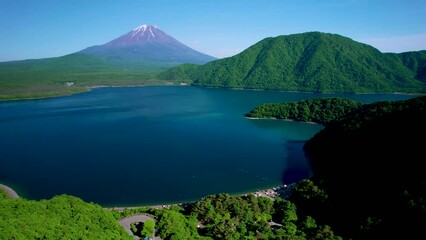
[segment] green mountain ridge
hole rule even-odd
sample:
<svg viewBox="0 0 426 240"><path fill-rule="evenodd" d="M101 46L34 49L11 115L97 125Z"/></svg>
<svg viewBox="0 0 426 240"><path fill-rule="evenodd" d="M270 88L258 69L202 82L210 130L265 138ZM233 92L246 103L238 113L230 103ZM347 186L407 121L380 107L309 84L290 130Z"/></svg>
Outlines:
<svg viewBox="0 0 426 240"><path fill-rule="evenodd" d="M210 62L200 66L183 65L167 70L159 75L159 79L163 79L175 81L192 81L194 85L233 88L266 89L293 91L302 91L328 93L332 92L357 93L380 92L424 92L425 88L424 84L426 68L426 51L403 53L399 54L389 53L382 53L371 46L354 41L349 38L334 34L315 32L303 33L267 38L257 43L235 56Z"/></svg>

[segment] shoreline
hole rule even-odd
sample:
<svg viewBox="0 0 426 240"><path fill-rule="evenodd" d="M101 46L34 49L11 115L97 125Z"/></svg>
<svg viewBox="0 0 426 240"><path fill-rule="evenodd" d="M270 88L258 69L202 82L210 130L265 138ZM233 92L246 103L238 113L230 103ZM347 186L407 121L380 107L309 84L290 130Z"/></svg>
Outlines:
<svg viewBox="0 0 426 240"><path fill-rule="evenodd" d="M240 193L231 194L229 193L224 193L232 196L246 196L252 194L257 197L261 196L263 197L267 197L273 200L277 197L287 197L289 193L296 183L292 183L290 184L285 184L266 188L262 189L258 189L255 191L251 191ZM152 205L147 205L125 206L115 206L105 207L99 204L103 208L107 210L115 210L120 212L128 209L149 208L159 209L164 208L168 208L172 206L188 206L202 199L202 197L194 201L183 202L169 203L171 202ZM16 191L6 185L0 183L0 191L3 191L6 195L12 199L16 199L21 198ZM223 194L221 193L213 193L209 195L219 194Z"/></svg>
<svg viewBox="0 0 426 240"><path fill-rule="evenodd" d="M237 91L245 91L243 90L252 91L271 91L289 93L299 93L322 94L346 94L357 95L382 94L399 95L418 96L422 96L426 95L426 93L416 93L394 92L378 92L356 93L346 93L332 92L320 93L316 92L294 91L290 91L275 89L264 89L242 88L229 88L223 87L207 86L187 84L185 85L172 83L170 82L163 84L158 84L149 85L151 84L121 85L105 85L83 86L75 86L83 89L72 93L70 93L48 96L21 98L0 99L0 102L14 101L35 100L65 97L83 93L89 92L93 89L98 88L115 88L121 87L125 88L132 87L138 87L161 86L186 86L206 88L217 89L225 89Z"/></svg>
<svg viewBox="0 0 426 240"><path fill-rule="evenodd" d="M20 198L16 191L15 191L11 188L3 184L0 184L0 190L4 192L6 195L12 199L15 199Z"/></svg>
<svg viewBox="0 0 426 240"><path fill-rule="evenodd" d="M285 121L301 123L311 124L318 125L322 125L319 123L313 122L309 122L299 121L291 119L280 119L273 117L265 118L261 118L249 117L245 116L246 119L253 120L272 120Z"/></svg>
<svg viewBox="0 0 426 240"><path fill-rule="evenodd" d="M119 87L126 88L138 87L159 86L188 86L186 85L179 85L171 83L166 83L166 84L140 85L142 84L128 85L103 85L83 86L75 86L81 88L81 90L75 92L62 94L45 96L35 97L29 97L4 99L0 99L0 102L17 101L33 100L37 100L48 99L65 97L83 93L89 92L93 89L100 88L121 88Z"/></svg>
<svg viewBox="0 0 426 240"><path fill-rule="evenodd" d="M287 197L292 189L296 183L292 183L287 185L285 184L279 186L271 187L263 189L259 189L255 191L251 191L243 193L230 194L230 196L246 196L252 193L256 197L266 197L273 200L278 197ZM168 203L153 205L128 206L121 206L103 207L104 209L122 212L128 209L150 208L157 209L169 208L172 206L179 206L183 207L191 205L200 200L201 198L195 201L184 202L172 203ZM217 194L222 194L220 193L214 193ZM215 194L210 194L213 195Z"/></svg>
<svg viewBox="0 0 426 240"><path fill-rule="evenodd" d="M421 96L426 95L426 93L419 93L391 92L367 92L363 93L343 92L319 92L299 91L282 90L278 89L269 89L249 88L232 88L217 86L212 86L194 85L190 85L190 86L206 88L219 89L226 89L238 91L246 90L251 91L271 91L289 93L300 93L319 94L323 94L321 95L328 94L345 94L356 95L381 94L402 95L416 95Z"/></svg>

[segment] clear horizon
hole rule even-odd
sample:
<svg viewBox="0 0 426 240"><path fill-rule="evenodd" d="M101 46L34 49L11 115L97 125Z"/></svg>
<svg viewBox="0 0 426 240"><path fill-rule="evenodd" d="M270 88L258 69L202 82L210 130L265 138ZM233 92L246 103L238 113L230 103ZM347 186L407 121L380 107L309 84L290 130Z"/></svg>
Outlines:
<svg viewBox="0 0 426 240"><path fill-rule="evenodd" d="M101 0L85 1L81 0L67 1L44 0L40 1L10 0L0 0L0 21L2 25L0 33L0 62L7 61L56 57L76 52L90 46L103 44L112 40L143 24L156 25L163 31L191 48L218 58L228 57L236 54L265 38L304 32L318 31L343 35L357 41L371 45L383 52L400 52L426 50L426 4L420 0L403 1L399 0L356 1L352 0L325 0L320 2L313 0L293 0L249 1L245 0L225 1L204 1L188 0L176 2L161 0L132 0L124 1Z"/></svg>

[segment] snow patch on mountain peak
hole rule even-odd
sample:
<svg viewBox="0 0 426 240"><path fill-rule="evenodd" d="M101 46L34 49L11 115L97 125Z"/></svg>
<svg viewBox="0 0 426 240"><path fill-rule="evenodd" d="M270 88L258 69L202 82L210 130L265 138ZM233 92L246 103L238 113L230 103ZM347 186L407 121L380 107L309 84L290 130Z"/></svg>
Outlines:
<svg viewBox="0 0 426 240"><path fill-rule="evenodd" d="M131 33L131 38L137 37L136 38L136 39L140 39L138 38L144 36L146 31L148 30L149 31L145 34L148 34L148 39L152 37L153 38L155 38L155 34L153 33L152 29L157 29L159 28L155 25L150 25L144 24L138 27L133 29Z"/></svg>

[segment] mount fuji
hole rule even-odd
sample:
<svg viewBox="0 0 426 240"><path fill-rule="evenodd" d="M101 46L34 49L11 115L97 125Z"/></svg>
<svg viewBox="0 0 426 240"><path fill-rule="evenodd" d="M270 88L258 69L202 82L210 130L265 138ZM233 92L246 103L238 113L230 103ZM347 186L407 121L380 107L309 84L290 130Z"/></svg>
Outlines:
<svg viewBox="0 0 426 240"><path fill-rule="evenodd" d="M213 60L215 60L215 58L197 51L183 44L159 29L157 26L144 24L113 40L102 45L94 46L85 49L79 52L80 53L99 56L113 61L152 62L176 64L183 63L188 63L203 64Z"/></svg>
<svg viewBox="0 0 426 240"><path fill-rule="evenodd" d="M197 64L203 64L216 59L215 58L197 51L183 44L153 25L142 25L125 34L102 45L94 46L67 55L51 58L22 60L18 61L0 62L0 99L36 98L50 96L66 95L71 93L85 91L89 87L98 86L161 85L179 83L172 81L168 81L156 78L158 73L167 69L184 63Z"/></svg>

